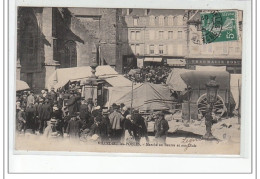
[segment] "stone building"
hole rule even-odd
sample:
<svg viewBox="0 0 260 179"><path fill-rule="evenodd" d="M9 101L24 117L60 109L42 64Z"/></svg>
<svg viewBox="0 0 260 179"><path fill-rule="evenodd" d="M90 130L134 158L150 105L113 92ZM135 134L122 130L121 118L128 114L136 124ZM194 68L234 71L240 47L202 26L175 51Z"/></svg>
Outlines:
<svg viewBox="0 0 260 179"><path fill-rule="evenodd" d="M242 13L239 11L239 24L240 36L239 41L214 43L203 45L202 40L201 25L199 11L147 9L129 9L81 8L19 7L17 21L17 68L16 72L17 78L27 82L31 88L37 91L46 87L46 81L56 68L66 68L91 65L95 61L101 65L111 65L120 73L125 72L132 68L136 68L145 65L160 65L167 64L173 67L177 67L194 69L198 65L204 66L208 65L225 66L227 70L232 73L241 73L242 45L241 39L242 29Z"/></svg>
<svg viewBox="0 0 260 179"><path fill-rule="evenodd" d="M119 31L119 40L121 51L120 49L121 54L119 56L120 60L117 61L121 62L118 67L119 71L126 71L130 68L141 66L145 63L149 65L156 64L167 64L174 66L180 66L185 67L185 58L187 50L187 25L186 21L185 10L176 10L142 9L122 9L119 15L118 31Z"/></svg>
<svg viewBox="0 0 260 179"><path fill-rule="evenodd" d="M117 56L117 42L116 44L118 34L116 29L117 25L117 9L109 9L65 8L50 8L46 7L42 8L34 7L18 7L17 34L17 67L16 74L17 78L27 82L31 88L37 91L45 88L48 77L53 73L56 68L65 68L90 65L93 61L93 60L100 64L107 64L115 67Z"/></svg>
<svg viewBox="0 0 260 179"><path fill-rule="evenodd" d="M209 65L217 66L221 66L225 67L227 72L241 74L242 46L242 11L238 11L238 17L239 29L238 27L239 35L239 41L218 42L206 44L203 44L202 37L200 11L194 10L188 13L189 18L187 22L188 26L188 32L189 32L187 37L188 41L188 50L186 58L187 62L187 68L191 69L195 69L196 65L203 66L211 66Z"/></svg>

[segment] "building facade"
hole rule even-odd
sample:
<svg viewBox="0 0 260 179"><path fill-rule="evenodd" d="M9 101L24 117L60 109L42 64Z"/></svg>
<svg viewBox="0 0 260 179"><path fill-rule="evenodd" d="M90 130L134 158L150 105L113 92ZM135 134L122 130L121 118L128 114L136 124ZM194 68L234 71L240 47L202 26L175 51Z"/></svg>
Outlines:
<svg viewBox="0 0 260 179"><path fill-rule="evenodd" d="M189 32L187 37L188 41L188 50L186 58L187 68L191 69L195 69L197 65L202 66L221 66L226 67L226 71L232 73L236 73L241 74L242 54L242 11L238 11L238 21L239 25L238 29L239 33L239 41L220 42L205 44L204 45L202 41L201 20L199 11L189 11L187 25L188 23L188 32Z"/></svg>
<svg viewBox="0 0 260 179"><path fill-rule="evenodd" d="M227 71L234 73L241 73L242 46L242 13L238 12L239 30L239 41L222 42L207 44L202 43L201 25L199 11L183 10L138 9L116 9L80 8L18 7L17 30L17 67L16 74L17 78L27 82L31 88L37 91L45 88L49 76L58 68L66 68L91 65L94 61L101 65L111 65L120 73L124 73L133 68L141 67L144 65L168 65L177 68L184 68L195 69L196 65L203 66L211 65L220 66L225 66Z"/></svg>
<svg viewBox="0 0 260 179"><path fill-rule="evenodd" d="M100 64L107 64L115 67L117 56L117 38L118 34L116 29L117 25L117 9L103 9L69 8L53 8L19 7L18 10L17 33L17 67L16 74L17 78L27 82L31 88L37 91L44 89L49 76L53 73L56 68L67 68L79 66L86 66L91 64L93 60Z"/></svg>
<svg viewBox="0 0 260 179"><path fill-rule="evenodd" d="M149 65L154 64L167 64L174 66L185 66L185 57L187 54L187 19L185 15L186 11L182 10L166 10L144 9L122 9L119 19L119 42L121 45L121 54L120 58L121 63L118 71L126 71L132 68L141 67L145 63Z"/></svg>

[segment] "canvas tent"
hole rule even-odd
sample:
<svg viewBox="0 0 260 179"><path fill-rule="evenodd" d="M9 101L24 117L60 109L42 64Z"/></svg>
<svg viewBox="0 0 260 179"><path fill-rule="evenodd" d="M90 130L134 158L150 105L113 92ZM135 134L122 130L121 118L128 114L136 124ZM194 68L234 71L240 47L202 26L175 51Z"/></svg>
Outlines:
<svg viewBox="0 0 260 179"><path fill-rule="evenodd" d="M160 84L144 83L138 87L134 89L132 94L132 90L130 91L115 102L116 104L124 103L127 107L131 107L131 101L133 95L133 108L138 109L144 111L158 110L162 110L171 109L172 107L173 99L171 96L170 90L167 85Z"/></svg>
<svg viewBox="0 0 260 179"><path fill-rule="evenodd" d="M198 89L203 90L201 89L206 89L206 83L210 80L210 76L216 76L216 81L219 85L219 89L229 89L230 85L229 73L225 71L188 71L190 72L183 73L180 75L181 77L185 82L188 85L193 89Z"/></svg>
<svg viewBox="0 0 260 179"><path fill-rule="evenodd" d="M46 85L46 88L50 89L52 87L56 88L54 89L56 90L64 86L65 85L70 81L75 81L82 80L82 79L90 77L92 74L91 70L92 70L90 66L83 66L83 67L63 68L55 70L54 72L49 78ZM118 74L111 66L107 65L103 66L98 66L96 69L96 76L101 77L113 75L118 75Z"/></svg>
<svg viewBox="0 0 260 179"><path fill-rule="evenodd" d="M29 85L25 82L20 80L16 80L16 91L20 91L30 89Z"/></svg>
<svg viewBox="0 0 260 179"><path fill-rule="evenodd" d="M166 81L166 84L169 85L169 88L174 91L184 91L187 86L185 82L183 80L180 75L183 73L190 71L192 71L187 69L173 68Z"/></svg>
<svg viewBox="0 0 260 179"><path fill-rule="evenodd" d="M114 87L108 87L106 88L107 90L108 95L107 96L105 107L109 107L108 108L114 103L115 103L121 98L128 93L131 92L132 88L132 86L118 86ZM140 86L141 85L143 84L140 83L138 83L134 85L133 88L134 89Z"/></svg>

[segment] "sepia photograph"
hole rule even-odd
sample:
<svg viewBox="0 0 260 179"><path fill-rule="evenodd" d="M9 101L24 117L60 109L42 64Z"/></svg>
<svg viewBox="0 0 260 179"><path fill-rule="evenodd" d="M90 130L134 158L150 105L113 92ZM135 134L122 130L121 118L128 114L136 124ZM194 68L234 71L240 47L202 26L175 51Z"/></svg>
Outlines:
<svg viewBox="0 0 260 179"><path fill-rule="evenodd" d="M156 9L134 8L101 8L79 7L32 7L18 6L16 16L16 45L16 86L14 90L16 94L16 113L14 121L14 151L41 151L92 152L164 154L207 154L240 155L241 133L241 111L243 11L238 9L227 10L197 9Z"/></svg>

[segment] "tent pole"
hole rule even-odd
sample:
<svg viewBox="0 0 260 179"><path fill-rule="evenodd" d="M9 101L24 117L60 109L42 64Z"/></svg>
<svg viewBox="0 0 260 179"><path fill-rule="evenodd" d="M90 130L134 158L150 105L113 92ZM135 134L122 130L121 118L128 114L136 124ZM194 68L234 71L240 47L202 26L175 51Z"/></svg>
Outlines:
<svg viewBox="0 0 260 179"><path fill-rule="evenodd" d="M132 91L131 98L131 106L130 113L132 117L133 108L132 110L133 102L133 87L134 83L132 79L132 88L131 93Z"/></svg>
<svg viewBox="0 0 260 179"><path fill-rule="evenodd" d="M242 123L241 122L241 118L240 109L241 95L240 82L238 78L238 86L239 94L238 107L238 124Z"/></svg>

